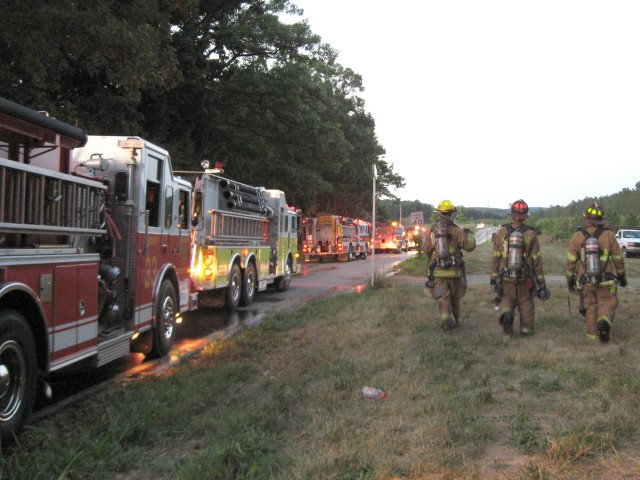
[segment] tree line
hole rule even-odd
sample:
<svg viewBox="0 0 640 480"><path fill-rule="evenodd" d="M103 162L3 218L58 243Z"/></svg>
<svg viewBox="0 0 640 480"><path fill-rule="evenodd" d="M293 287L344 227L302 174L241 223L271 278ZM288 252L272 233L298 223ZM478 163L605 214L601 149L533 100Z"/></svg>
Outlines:
<svg viewBox="0 0 640 480"><path fill-rule="evenodd" d="M595 201L605 209L605 226L615 231L620 228L633 228L640 229L640 180L633 189L625 188L618 192L610 195L595 197L586 197L572 202L565 206L554 206L547 208L532 208L527 223L535 227L538 232L553 239L566 240L584 223L583 213ZM402 201L395 199L383 199L378 202L378 219L399 219L401 214L404 225L409 225L410 212L423 212L424 223L428 225L437 219L433 215L434 209L433 205L423 203L418 200L412 201ZM485 222L495 225L507 223L509 209L457 206L456 222L460 224L469 224Z"/></svg>
<svg viewBox="0 0 640 480"><path fill-rule="evenodd" d="M301 19L302 10L288 0L102 0L94 3L71 0L42 0L38 2L3 2L0 24L0 96L86 129L90 135L139 135L169 150L176 170L197 170L202 159L222 162L226 176L243 183L286 191L288 202L305 211L327 211L365 218L370 215L373 164L377 170L377 190L380 197L392 196L391 189L404 187L404 180L383 157L385 150L376 137L374 120L364 107L362 76L337 62L337 52L312 32L307 22Z"/></svg>
<svg viewBox="0 0 640 480"><path fill-rule="evenodd" d="M566 206L554 206L536 211L532 216L532 222L540 231L558 239L568 239L583 222L583 213L594 201L604 208L605 216L605 225L614 231L621 227L634 228L640 228L640 180L633 189L625 188L618 192L610 195L595 197L587 197L572 202Z"/></svg>

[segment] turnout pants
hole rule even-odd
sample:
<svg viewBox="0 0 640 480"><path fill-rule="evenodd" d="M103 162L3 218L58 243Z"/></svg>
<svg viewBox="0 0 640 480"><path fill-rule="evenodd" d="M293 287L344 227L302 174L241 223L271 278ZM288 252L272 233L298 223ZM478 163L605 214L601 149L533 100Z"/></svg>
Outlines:
<svg viewBox="0 0 640 480"><path fill-rule="evenodd" d="M454 323L458 324L460 317L461 298L466 294L466 281L462 278L440 278L436 277L434 280L434 286L432 292L432 297L438 301L439 314L441 322L453 319Z"/></svg>
<svg viewBox="0 0 640 480"><path fill-rule="evenodd" d="M586 283L583 288L584 307L586 311L585 317L587 332L589 334L598 335L597 322L602 319L606 320L611 326L614 320L615 311L618 305L617 292L616 285L610 286L594 286Z"/></svg>
<svg viewBox="0 0 640 480"><path fill-rule="evenodd" d="M532 279L524 279L526 280L514 281L503 280L502 285L502 297L499 304L499 313L500 317L506 313L514 314L515 307L518 307L520 322L520 333L534 333L534 320L535 313L534 300L534 285Z"/></svg>

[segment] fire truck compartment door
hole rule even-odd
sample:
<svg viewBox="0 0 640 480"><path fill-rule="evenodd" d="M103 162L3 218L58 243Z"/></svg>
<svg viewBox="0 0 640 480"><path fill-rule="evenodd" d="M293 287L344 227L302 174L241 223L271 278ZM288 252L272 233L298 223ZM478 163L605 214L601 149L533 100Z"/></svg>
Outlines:
<svg viewBox="0 0 640 480"><path fill-rule="evenodd" d="M96 346L98 325L97 318L97 284L98 268L97 263L57 266L55 269L54 284L53 333L52 350L56 359Z"/></svg>

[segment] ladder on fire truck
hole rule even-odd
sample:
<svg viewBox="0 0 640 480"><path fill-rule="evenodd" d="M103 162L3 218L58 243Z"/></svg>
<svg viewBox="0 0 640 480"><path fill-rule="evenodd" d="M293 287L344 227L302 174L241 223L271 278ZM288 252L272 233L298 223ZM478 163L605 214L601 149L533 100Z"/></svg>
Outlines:
<svg viewBox="0 0 640 480"><path fill-rule="evenodd" d="M208 212L211 216L210 222L210 230L207 235L206 239L209 244L214 245L224 245L228 246L237 245L249 245L258 246L265 245L268 239L268 225L269 223L267 218L256 218L255 215L246 214L241 212L231 212L216 210L211 210Z"/></svg>
<svg viewBox="0 0 640 480"><path fill-rule="evenodd" d="M16 248L27 247L38 247L21 234L58 235L101 235L105 233L102 212L104 205L104 187L94 181L14 161L0 158L0 189L3 193L0 197L0 231L13 235L7 246Z"/></svg>

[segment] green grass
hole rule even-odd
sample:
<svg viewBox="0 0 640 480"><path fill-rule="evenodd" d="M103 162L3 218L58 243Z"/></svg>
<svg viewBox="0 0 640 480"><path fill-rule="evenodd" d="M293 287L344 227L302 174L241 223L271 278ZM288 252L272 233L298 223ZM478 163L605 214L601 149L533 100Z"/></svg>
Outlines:
<svg viewBox="0 0 640 480"><path fill-rule="evenodd" d="M640 429L640 367L639 336L635 319L638 290L624 289L609 345L585 340L582 322L567 312L566 296L555 294L547 303L536 302L536 335L530 338L506 338L501 333L486 284L470 286L463 302L462 327L446 334L438 328L436 302L425 296L421 287L394 280L367 290L310 303L298 312L273 316L232 338L210 345L200 356L160 377L115 384L111 388L27 427L17 447L0 459L0 478L60 479L431 479L553 479L632 478L640 476L640 451L636 440ZM360 390L365 384L384 389L389 395L383 401L363 398ZM470 273L481 273L482 256L467 256Z"/></svg>

